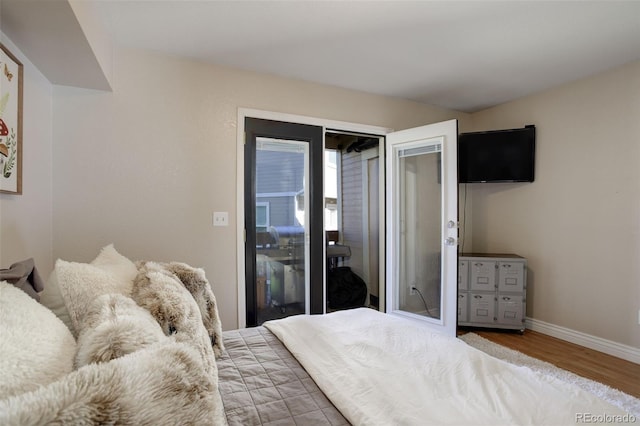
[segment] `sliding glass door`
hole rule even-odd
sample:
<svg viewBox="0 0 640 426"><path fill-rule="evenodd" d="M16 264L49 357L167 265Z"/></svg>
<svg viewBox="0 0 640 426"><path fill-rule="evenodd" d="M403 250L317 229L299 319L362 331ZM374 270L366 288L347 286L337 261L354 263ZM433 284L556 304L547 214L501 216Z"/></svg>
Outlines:
<svg viewBox="0 0 640 426"><path fill-rule="evenodd" d="M323 300L323 262L322 209L316 210L322 203L322 158L322 128L311 126L247 118L245 125L246 132L245 151L245 241L247 326L259 325L268 320L303 313L321 313Z"/></svg>

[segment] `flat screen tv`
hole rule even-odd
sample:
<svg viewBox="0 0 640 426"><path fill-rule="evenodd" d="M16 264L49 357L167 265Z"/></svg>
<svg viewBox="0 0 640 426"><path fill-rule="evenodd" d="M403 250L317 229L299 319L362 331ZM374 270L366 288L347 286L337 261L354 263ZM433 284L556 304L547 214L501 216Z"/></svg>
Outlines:
<svg viewBox="0 0 640 426"><path fill-rule="evenodd" d="M529 125L524 128L466 133L460 134L458 140L458 164L459 182L463 183L506 182L534 182L535 150L535 125Z"/></svg>

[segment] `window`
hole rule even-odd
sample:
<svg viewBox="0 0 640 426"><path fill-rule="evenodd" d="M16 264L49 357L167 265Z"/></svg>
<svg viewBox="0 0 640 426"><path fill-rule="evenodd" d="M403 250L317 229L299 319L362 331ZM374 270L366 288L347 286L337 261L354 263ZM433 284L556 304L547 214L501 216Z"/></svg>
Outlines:
<svg viewBox="0 0 640 426"><path fill-rule="evenodd" d="M325 184L324 195L324 210L325 230L330 231L338 230L338 159L337 150L331 149L325 149L324 186Z"/></svg>
<svg viewBox="0 0 640 426"><path fill-rule="evenodd" d="M266 231L270 225L269 216L269 202L256 202L256 231Z"/></svg>

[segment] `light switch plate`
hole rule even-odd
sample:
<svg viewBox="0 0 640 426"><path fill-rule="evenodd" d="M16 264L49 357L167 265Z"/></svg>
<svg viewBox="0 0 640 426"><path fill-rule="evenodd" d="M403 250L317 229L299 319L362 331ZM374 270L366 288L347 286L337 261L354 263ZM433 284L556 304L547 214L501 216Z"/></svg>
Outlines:
<svg viewBox="0 0 640 426"><path fill-rule="evenodd" d="M229 222L228 216L228 212L214 212L213 215L213 226L228 226L228 220Z"/></svg>

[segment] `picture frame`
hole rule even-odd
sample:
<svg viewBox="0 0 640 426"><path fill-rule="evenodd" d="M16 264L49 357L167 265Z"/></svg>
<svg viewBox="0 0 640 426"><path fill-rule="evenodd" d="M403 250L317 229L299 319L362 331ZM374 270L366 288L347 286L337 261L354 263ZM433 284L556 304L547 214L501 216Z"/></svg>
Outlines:
<svg viewBox="0 0 640 426"><path fill-rule="evenodd" d="M0 42L0 193L17 194L22 194L22 158L23 154L22 145L23 84L23 64Z"/></svg>

